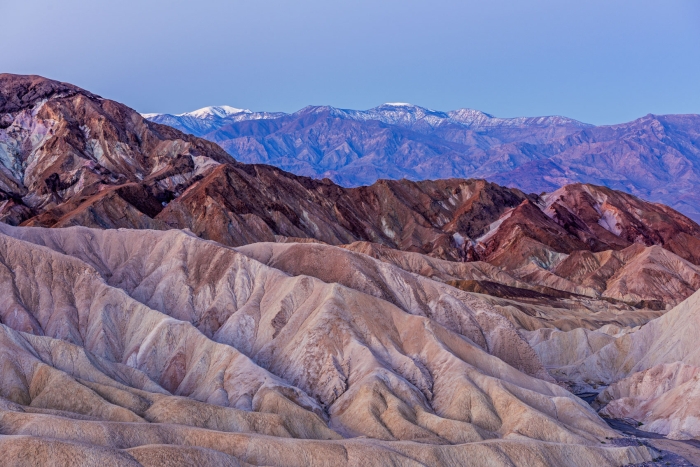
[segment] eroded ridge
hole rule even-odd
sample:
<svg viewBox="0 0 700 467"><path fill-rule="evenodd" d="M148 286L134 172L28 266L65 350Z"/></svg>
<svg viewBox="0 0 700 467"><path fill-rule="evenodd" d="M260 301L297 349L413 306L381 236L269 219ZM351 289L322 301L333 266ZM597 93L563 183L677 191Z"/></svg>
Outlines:
<svg viewBox="0 0 700 467"><path fill-rule="evenodd" d="M0 280L9 297L0 309L3 373L1 418L3 453L35 449L38 461L82 455L91 460L136 465L160 465L164 462L216 462L224 464L291 465L420 463L432 465L481 461L494 465L558 465L562 463L616 465L647 460L654 454L644 447L608 448L600 441L616 434L584 403L557 385L518 370L493 354L507 358L509 341L518 338L514 327L477 297L464 298L462 308L437 313L429 302L441 300L438 282L433 290L425 283L421 292L437 296L412 297L387 275L376 278L398 304L347 285L303 275L291 276L229 248L179 231L154 231L18 228L4 226L0 235ZM534 354L530 374L540 365ZM416 301L415 310L405 304Z"/></svg>

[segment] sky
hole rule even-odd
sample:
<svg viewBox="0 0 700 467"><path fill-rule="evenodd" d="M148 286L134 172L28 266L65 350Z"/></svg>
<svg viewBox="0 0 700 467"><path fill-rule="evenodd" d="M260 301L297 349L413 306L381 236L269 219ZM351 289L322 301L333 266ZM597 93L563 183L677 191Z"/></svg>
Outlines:
<svg viewBox="0 0 700 467"><path fill-rule="evenodd" d="M597 124L622 123L650 113L700 113L700 0L597 0L575 1L547 0L197 0L0 0L0 72L38 75L69 82L143 112L179 113L211 105L227 105L259 111L295 111L307 105L330 105L343 108L366 109L388 102L407 102L438 110L474 108L500 117L562 115Z"/></svg>

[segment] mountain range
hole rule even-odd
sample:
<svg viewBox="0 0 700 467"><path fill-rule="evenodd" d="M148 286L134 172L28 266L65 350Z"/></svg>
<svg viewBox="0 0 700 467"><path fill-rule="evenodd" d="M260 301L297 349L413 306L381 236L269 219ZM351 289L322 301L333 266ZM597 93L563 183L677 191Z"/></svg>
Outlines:
<svg viewBox="0 0 700 467"><path fill-rule="evenodd" d="M145 118L131 108L72 85L40 77L1 74L0 91L0 449L9 465L66 465L79 459L88 465L161 466L198 465L380 465L613 466L678 461L678 453L697 461L698 448L677 440L700 438L698 406L680 404L683 393L696 398L698 362L692 338L700 307L700 225L678 211L605 186L575 182L541 194L480 179L380 180L368 186L344 187L329 180L296 175L273 166L236 161L217 144ZM239 124L272 124L284 116L252 116L236 108L211 108L190 117L212 121L240 116ZM506 121L458 112L441 118L490 121L493 128L521 130L537 121ZM657 437L625 437L600 416L629 420ZM582 131L593 127L559 118L540 121L551 132ZM444 126L436 116L409 124L419 128ZM592 407L573 392L596 392ZM357 125L391 125L356 116Z"/></svg>
<svg viewBox="0 0 700 467"><path fill-rule="evenodd" d="M567 184L581 182L605 186L668 205L700 222L700 197L695 189L700 181L700 115L649 115L628 123L608 126L594 126L563 117L499 118L471 109L442 112L402 103L390 103L365 111L347 110L324 106L310 106L291 114L276 112L255 112L227 107L210 107L179 115L147 114L146 118L217 143L238 161L273 165L295 174L329 179L346 187L369 185L380 179L484 178L497 183L536 193L555 190Z"/></svg>

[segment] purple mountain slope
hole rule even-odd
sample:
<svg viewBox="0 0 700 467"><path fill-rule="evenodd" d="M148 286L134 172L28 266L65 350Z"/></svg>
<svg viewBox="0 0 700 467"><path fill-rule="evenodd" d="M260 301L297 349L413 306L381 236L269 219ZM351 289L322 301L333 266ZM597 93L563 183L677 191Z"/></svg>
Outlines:
<svg viewBox="0 0 700 467"><path fill-rule="evenodd" d="M292 114L242 111L238 109L226 112L210 108L180 115L151 114L146 117L217 143L240 162L270 164L301 175L330 179L345 186L368 185L381 178L418 180L457 177L481 177L531 192L551 191L569 183L582 182L603 185L671 206L696 220L700 220L700 194L695 188L700 185L700 115L649 115L628 123L610 126L594 126L563 117L548 117L503 119L470 109L442 112L396 102L365 111L345 110L326 106L305 108Z"/></svg>

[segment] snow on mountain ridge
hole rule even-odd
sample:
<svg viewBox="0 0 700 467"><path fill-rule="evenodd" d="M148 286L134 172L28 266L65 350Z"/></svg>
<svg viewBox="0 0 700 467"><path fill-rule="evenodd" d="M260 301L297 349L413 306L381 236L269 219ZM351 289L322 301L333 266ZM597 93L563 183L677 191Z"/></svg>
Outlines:
<svg viewBox="0 0 700 467"><path fill-rule="evenodd" d="M247 114L252 114L253 112L248 109L242 109L224 105L220 106L208 106L192 111L177 114L155 113L142 113L141 116L147 119L150 119L163 116L182 117L188 117L201 119L212 118L225 118L233 115L237 115L242 113Z"/></svg>
<svg viewBox="0 0 700 467"><path fill-rule="evenodd" d="M179 117L187 117L185 116L200 118L208 118L213 117L224 118L233 115L244 113L251 114L253 111L246 109L241 109L224 105L222 106L208 106L194 111L177 114L175 115Z"/></svg>
<svg viewBox="0 0 700 467"><path fill-rule="evenodd" d="M212 106L176 115L152 113L142 114L145 118L167 124L164 120L179 120L188 119L186 126L191 127L196 125L189 119L210 120L224 120L217 126L222 126L229 122L276 118L288 116L327 112L333 117L364 121L375 120L394 125L406 125L411 126L419 122L424 123L433 128L446 123L470 127L510 127L524 125L546 126L551 125L572 125L582 127L592 126L567 117L557 116L500 118L478 110L464 108L446 112L434 110L408 103L397 103L385 103L373 108L365 110L343 109L330 106L307 106L293 113L275 112L253 112L247 109L240 109L228 106Z"/></svg>

